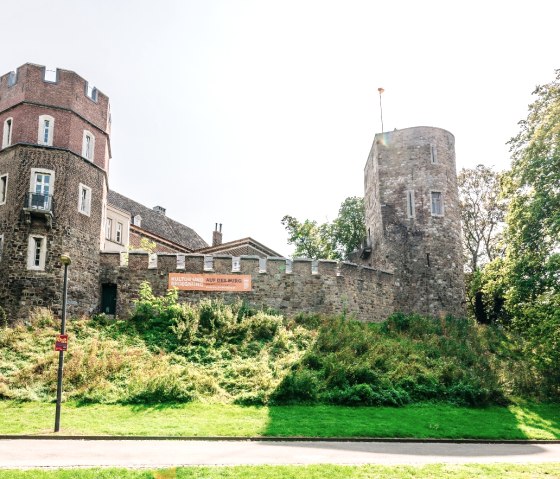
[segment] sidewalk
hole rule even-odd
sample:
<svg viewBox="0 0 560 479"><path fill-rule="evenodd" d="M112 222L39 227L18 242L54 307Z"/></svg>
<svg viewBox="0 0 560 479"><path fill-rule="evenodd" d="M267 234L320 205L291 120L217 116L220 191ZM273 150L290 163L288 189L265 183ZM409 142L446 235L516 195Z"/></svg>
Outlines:
<svg viewBox="0 0 560 479"><path fill-rule="evenodd" d="M32 439L0 439L0 468L71 467L160 467L202 465L312 464L371 464L394 465L400 464L419 465L433 463L493 463L497 462L518 463L560 462L560 442L494 443L419 442L342 441L218 440L161 440L147 439L109 440L36 438Z"/></svg>

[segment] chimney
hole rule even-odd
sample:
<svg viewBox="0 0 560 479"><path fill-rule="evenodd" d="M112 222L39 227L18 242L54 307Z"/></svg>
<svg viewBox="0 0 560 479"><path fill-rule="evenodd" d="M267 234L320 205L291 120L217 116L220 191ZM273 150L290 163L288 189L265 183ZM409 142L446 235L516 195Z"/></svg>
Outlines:
<svg viewBox="0 0 560 479"><path fill-rule="evenodd" d="M167 215L166 214L166 209L160 206L154 206L153 209L155 211L159 214L163 216Z"/></svg>
<svg viewBox="0 0 560 479"><path fill-rule="evenodd" d="M212 240L212 246L217 246L222 244L222 224L219 224L219 230L218 227L218 223L216 223L215 226L215 230L213 231Z"/></svg>

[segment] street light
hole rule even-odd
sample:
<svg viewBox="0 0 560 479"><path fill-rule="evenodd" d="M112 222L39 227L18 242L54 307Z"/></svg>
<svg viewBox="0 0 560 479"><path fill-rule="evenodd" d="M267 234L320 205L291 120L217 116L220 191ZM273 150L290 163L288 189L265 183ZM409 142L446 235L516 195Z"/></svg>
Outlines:
<svg viewBox="0 0 560 479"><path fill-rule="evenodd" d="M59 349L59 358L57 382L57 397L56 404L55 425L54 432L59 432L60 428L60 417L61 409L62 387L63 369L64 351L65 349L62 345ZM60 260L64 267L63 295L62 302L62 311L61 330L60 337L65 336L66 324L66 314L67 292L68 267L71 263L71 258L66 254L62 254Z"/></svg>
<svg viewBox="0 0 560 479"><path fill-rule="evenodd" d="M384 91L384 88L380 87L378 89L379 95L380 111L381 115L381 119L382 133L384 132L383 119L382 105L381 96Z"/></svg>

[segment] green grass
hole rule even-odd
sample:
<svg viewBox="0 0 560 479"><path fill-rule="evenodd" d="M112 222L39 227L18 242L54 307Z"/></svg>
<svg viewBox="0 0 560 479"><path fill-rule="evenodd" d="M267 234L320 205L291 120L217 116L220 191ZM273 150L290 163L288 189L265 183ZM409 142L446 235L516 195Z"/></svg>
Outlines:
<svg viewBox="0 0 560 479"><path fill-rule="evenodd" d="M178 468L154 470L100 469L37 470L19 471L0 471L0 479L167 479L189 479L193 478L216 479L322 479L326 477L333 479L425 479L439 478L460 479L501 479L505 477L509 479L551 479L560 478L560 462L528 465L510 464L498 464L480 465L476 464L458 465L444 465L438 464L419 467L415 466L378 466L374 465L354 466L323 465L303 466L255 466Z"/></svg>
<svg viewBox="0 0 560 479"><path fill-rule="evenodd" d="M350 407L323 405L309 406L276 406L260 407L225 404L197 403L148 406L114 405L63 403L61 434L82 435L194 436L244 436L367 437L438 438L515 439L560 439L560 404L522 403L505 407L470 408L441 404L418 404L398 408L380 407ZM51 434L54 422L54 403L0 401L0 434Z"/></svg>

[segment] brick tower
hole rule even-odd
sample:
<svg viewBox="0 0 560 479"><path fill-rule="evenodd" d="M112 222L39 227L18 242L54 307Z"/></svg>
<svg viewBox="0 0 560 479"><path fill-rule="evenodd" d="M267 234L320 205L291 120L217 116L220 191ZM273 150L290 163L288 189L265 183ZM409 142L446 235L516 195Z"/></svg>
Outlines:
<svg viewBox="0 0 560 479"><path fill-rule="evenodd" d="M107 192L107 175L110 156L110 118L108 98L72 71L58 69L51 79L44 67L28 63L0 78L0 127L1 131L0 168L0 303L11 319L23 317L34 307L45 306L59 313L61 306L63 269L59 260L62 253L68 253L73 260L69 270L68 310L72 314L90 313L99 303L99 255Z"/></svg>
<svg viewBox="0 0 560 479"><path fill-rule="evenodd" d="M376 135L365 168L365 193L366 229L368 236L368 247L363 250L362 256L370 265L385 268L395 272L395 311L411 312L432 315L452 314L456 316L464 316L464 279L462 265L461 226L456 176L454 136L446 130L430 127L414 127Z"/></svg>

